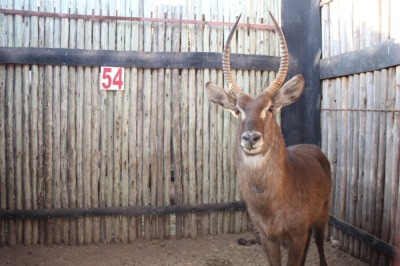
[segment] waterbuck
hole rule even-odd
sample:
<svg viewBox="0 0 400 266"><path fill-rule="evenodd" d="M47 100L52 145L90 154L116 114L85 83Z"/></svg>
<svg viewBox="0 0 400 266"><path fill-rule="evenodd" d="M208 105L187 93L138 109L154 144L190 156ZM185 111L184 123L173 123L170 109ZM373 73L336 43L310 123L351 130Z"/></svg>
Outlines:
<svg viewBox="0 0 400 266"><path fill-rule="evenodd" d="M249 95L243 92L232 76L230 65L230 42L239 21L239 17L230 32L225 45L222 61L224 77L227 84L228 93L222 88L211 82L206 83L206 92L209 100L233 112L237 117L237 122L234 154L241 195L246 203L248 211L255 228L259 231L262 243L266 251L271 266L281 265L281 258L280 245L288 246L288 265L304 265L312 231L313 231L318 249L321 265L327 265L323 246L324 232L329 218L330 210L331 175L329 162L318 146L303 144L291 146L286 148L280 128L275 120L275 116L281 107L291 104L299 98L304 88L304 80L301 75L297 75L285 83L289 61L289 53L282 30L270 12L279 39L281 56L280 67L275 79L262 93L255 97Z"/></svg>

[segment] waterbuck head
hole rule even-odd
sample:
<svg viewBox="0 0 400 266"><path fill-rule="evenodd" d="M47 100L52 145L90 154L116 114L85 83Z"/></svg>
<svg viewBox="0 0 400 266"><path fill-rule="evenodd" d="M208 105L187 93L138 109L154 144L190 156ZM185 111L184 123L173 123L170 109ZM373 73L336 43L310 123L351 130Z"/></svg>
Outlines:
<svg viewBox="0 0 400 266"><path fill-rule="evenodd" d="M281 107L288 105L296 101L300 96L304 87L304 80L301 75L297 75L287 82L284 83L287 74L289 61L289 54L284 35L276 20L270 13L272 19L279 37L281 58L279 70L275 78L264 91L257 96L253 97L243 92L236 82L231 73L230 60L230 43L241 16L239 16L229 34L224 49L222 61L224 77L227 85L227 92L222 88L211 82L207 82L206 89L208 99L233 112L238 119L237 132L237 136L238 148L242 150L245 156L262 155L267 154L280 135L280 129L275 120L275 116Z"/></svg>

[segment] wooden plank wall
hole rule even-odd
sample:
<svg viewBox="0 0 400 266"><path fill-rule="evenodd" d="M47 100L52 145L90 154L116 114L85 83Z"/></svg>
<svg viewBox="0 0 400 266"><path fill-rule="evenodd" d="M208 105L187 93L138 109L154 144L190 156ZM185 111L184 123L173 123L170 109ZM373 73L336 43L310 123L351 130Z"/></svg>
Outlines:
<svg viewBox="0 0 400 266"><path fill-rule="evenodd" d="M214 69L157 69L125 68L125 91L99 91L99 67L88 67L40 65L0 65L0 209L80 208L120 206L169 205L173 196L175 204L215 203L236 201L240 199L237 186L232 155L233 131L236 122L229 113L209 103L204 93L205 82L212 81L223 86L223 71ZM32 47L156 52L220 52L230 27L188 24L105 20L92 20L0 14L0 46L5 47ZM0 244L69 244L129 242L139 238L154 239L190 237L194 238L202 234L215 234L247 230L251 226L245 212L217 213L135 217L104 216L100 217L5 220L0 221ZM271 25L267 11L268 7L279 18L280 0L226 1L180 0L167 5L162 1L127 0L113 1L65 1L39 0L12 1L0 0L0 8L77 14L166 18L233 22L238 14L242 13L242 22ZM278 55L276 39L272 31L240 28L232 44L233 53L268 55ZM246 70L236 72L239 85L252 93L260 92L265 84L275 76L274 72Z"/></svg>
<svg viewBox="0 0 400 266"><path fill-rule="evenodd" d="M323 80L322 121L322 146L331 163L334 181L332 214L349 223L368 232L394 246L400 247L400 243L395 239L400 233L399 175L400 127L399 113L400 107L400 65L386 69ZM323 45L322 50L323 58L328 58L336 55L358 50L378 44L385 40L393 38L398 41L400 37L400 19L396 11L400 8L399 1L395 0L334 0L326 2L321 8L321 16ZM351 238L332 228L332 237L340 242L341 247L353 255L369 262L373 265L389 265L387 259L358 240Z"/></svg>

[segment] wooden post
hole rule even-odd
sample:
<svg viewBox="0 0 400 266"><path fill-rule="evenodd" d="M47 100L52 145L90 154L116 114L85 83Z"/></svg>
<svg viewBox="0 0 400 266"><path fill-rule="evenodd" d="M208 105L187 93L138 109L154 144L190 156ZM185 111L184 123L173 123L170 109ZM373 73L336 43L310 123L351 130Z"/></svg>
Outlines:
<svg viewBox="0 0 400 266"><path fill-rule="evenodd" d="M311 143L319 145L321 140L320 131L320 111L319 106L321 95L321 89L319 75L319 66L316 62L320 59L321 38L320 15L320 0L307 0L303 1L291 0L282 0L282 27L288 46L291 58L290 58L288 78L296 74L302 74L305 79L305 89L303 95L298 102L282 109L282 131L287 145L299 143Z"/></svg>
<svg viewBox="0 0 400 266"><path fill-rule="evenodd" d="M197 144L196 139L196 116L198 112L196 112L196 99L197 95L196 90L196 69L190 69L188 78L188 101L187 99L188 107L188 136L186 145L188 150L188 155L187 159L188 163L188 202L191 204L196 204L197 183L196 179L196 159L195 161ZM192 239L196 239L198 234L197 229L197 215L193 213L189 215L190 231L190 236ZM190 35L188 39L190 43L190 52L195 52L197 47L196 38L196 29L195 25L189 25L189 31ZM189 19L195 19L194 10L189 11ZM194 5L194 1L191 1L192 6Z"/></svg>
<svg viewBox="0 0 400 266"><path fill-rule="evenodd" d="M183 204L182 176L182 166L181 143L180 111L179 103L180 99L180 84L179 69L172 69L172 97L174 100L172 103L172 113L173 117L172 124L172 142L173 146L174 176L175 198L175 204ZM175 52L179 51L179 47L180 25L174 25L172 32L172 50ZM176 214L176 238L178 239L182 238L183 234L183 214ZM175 7L174 12L174 18L176 19L180 17L181 7Z"/></svg>
<svg viewBox="0 0 400 266"><path fill-rule="evenodd" d="M124 91L119 92L121 95L123 104L122 105L121 134L121 181L120 185L121 201L121 206L129 206L129 183L130 179L129 166L129 148L132 144L130 143L129 134L130 124L129 126L131 109L136 108L136 105L130 105L131 81L131 68L125 68L124 87ZM122 22L126 25L123 31L124 38L120 37L124 51L129 51L131 48L131 22ZM129 217L121 217L121 243L128 243L129 239ZM131 14L131 1L125 1L120 3L121 16L126 16Z"/></svg>
<svg viewBox="0 0 400 266"><path fill-rule="evenodd" d="M203 125L202 123L203 131L203 152L202 156L203 162L202 190L201 199L202 197L201 203L208 203L209 191L210 167L209 155L210 149L210 123L210 109L212 105L209 102L206 96L203 105ZM210 35L211 27L206 25L204 28L204 52L210 52ZM202 234L209 234L209 215L205 213L202 217ZM210 81L210 70L205 68L204 73L204 81L206 82ZM205 14L205 18L208 22L211 18L211 9L209 5Z"/></svg>
<svg viewBox="0 0 400 266"><path fill-rule="evenodd" d="M144 69L143 82L143 137L143 172L142 176L143 180L142 184L143 196L143 203L145 206L149 205L151 199L150 188L150 179L151 175L150 168L151 158L150 143L151 107L151 92L152 88L151 79L151 69ZM144 22L144 51L150 52L152 47L151 43L152 39L151 34L151 24L148 22ZM150 216L144 216L144 222L145 238L150 241L151 238L151 233ZM145 5L144 15L150 18L150 6Z"/></svg>
<svg viewBox="0 0 400 266"><path fill-rule="evenodd" d="M92 107L91 114L91 163L90 169L91 181L91 207L99 207L100 199L99 195L100 169L101 160L100 153L100 135L101 122L100 118L101 106L101 92L99 86L99 73L97 67L93 67L91 70L91 103ZM97 50L101 48L101 35L100 37L101 26L99 21L93 21L93 44L92 49ZM92 239L93 243L98 243L101 237L100 232L100 217L92 217ZM94 13L100 15L100 3L95 0Z"/></svg>
<svg viewBox="0 0 400 266"><path fill-rule="evenodd" d="M61 117L65 114L61 114L61 79L60 81L61 71L60 66L54 66L53 69L53 83L54 87L52 87L53 91L53 107L52 111L53 121L53 159L53 170L52 168L53 176L53 184L52 182L53 190L53 203L52 208L61 208L61 163L62 159L61 148ZM55 48L60 48L61 44L61 18L54 18L54 30L53 34ZM55 244L60 244L62 240L62 219L54 219L54 240L53 240ZM61 12L61 5L56 5L54 12Z"/></svg>
<svg viewBox="0 0 400 266"><path fill-rule="evenodd" d="M202 189L203 180L204 176L203 171L204 164L203 151L203 132L203 109L205 92L204 87L205 87L204 78L204 69L196 69L196 82L195 86L196 90L196 137L195 135L196 143L196 177L197 181L196 185L197 191L196 190L197 197L196 195L197 200L196 203L201 203ZM203 52L204 42L203 44L204 36L203 27L197 24L196 29L196 52ZM202 19L203 11L202 9L204 1L196 0L195 3L195 18L198 20ZM196 225L199 229L196 228L198 236L201 234L200 226L201 228L201 219L202 215L196 215L195 219L199 221Z"/></svg>
<svg viewBox="0 0 400 266"><path fill-rule="evenodd" d="M5 123L6 122L5 115L5 108L0 108L0 150L4 152L0 152L0 209L6 209L7 205L6 168L6 161L5 148L6 144ZM5 80L6 76L6 69L5 65L0 65L0 91L3 93L0 93L0 106L6 107L6 100L5 96L6 82ZM4 246L7 240L6 233L6 228L7 222L3 219L0 223L0 247ZM0 23L3 23L3 18L4 17L0 16ZM4 44L0 39L0 45Z"/></svg>
<svg viewBox="0 0 400 266"><path fill-rule="evenodd" d="M140 159L137 155L138 150L137 150L139 139L137 138L138 134L138 126L139 122L138 111L138 83L139 85L138 76L138 68L131 68L130 83L129 89L130 91L130 99L129 103L130 107L129 116L129 169L129 206L137 206L139 202L138 199L138 190L139 188L137 180L137 176L139 171L138 166L138 162ZM139 34L139 22L133 22L131 26L132 32L130 43L132 51L139 51L139 39L135 37ZM137 217L129 217L129 241L132 242L138 237L138 232ZM131 1L131 7L130 14L136 17L139 13L139 11L136 7L138 3Z"/></svg>

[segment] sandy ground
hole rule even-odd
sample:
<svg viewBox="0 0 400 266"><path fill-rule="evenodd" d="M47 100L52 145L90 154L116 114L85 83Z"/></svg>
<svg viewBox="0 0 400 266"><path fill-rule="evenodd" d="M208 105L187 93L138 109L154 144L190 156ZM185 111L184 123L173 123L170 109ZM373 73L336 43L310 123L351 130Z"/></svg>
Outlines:
<svg viewBox="0 0 400 266"><path fill-rule="evenodd" d="M249 239L255 237L251 232L239 234L227 234L211 236L203 236L195 240L190 239L154 241L139 240L131 244L96 244L81 246L40 246L42 245L5 247L0 247L0 265L94 265L98 266L103 265L193 265L219 266L268 265L267 258L261 245L241 246L237 244L237 240L242 237ZM327 241L325 247L327 260L329 265L342 265L346 266L367 265L334 247ZM311 243L307 258L306 265L319 265L319 259L315 243ZM286 249L282 252L286 257Z"/></svg>

